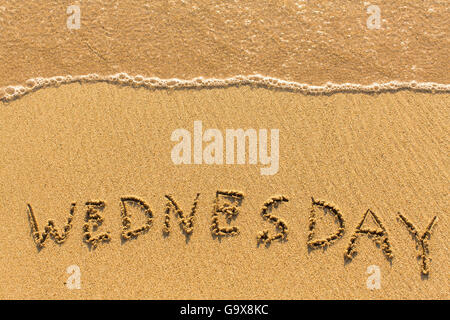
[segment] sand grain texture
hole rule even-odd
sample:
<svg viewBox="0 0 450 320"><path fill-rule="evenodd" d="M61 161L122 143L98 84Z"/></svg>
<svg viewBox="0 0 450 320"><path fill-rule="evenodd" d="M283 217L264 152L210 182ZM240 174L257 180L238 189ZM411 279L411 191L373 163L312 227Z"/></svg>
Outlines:
<svg viewBox="0 0 450 320"><path fill-rule="evenodd" d="M374 1L381 9L382 24L379 30L366 29L367 9L363 2L345 1L100 1L80 2L82 22L80 30L66 30L68 1L6 1L0 3L0 148L0 298L63 299L113 298L122 299L449 299L449 127L448 107L450 100L448 13L447 1ZM171 159L171 133L180 127L192 131L194 120L201 120L204 128L280 129L280 170L273 176L260 175L260 165L174 165ZM164 79L223 78L257 74L300 84L317 85L352 83L367 85L396 81L440 84L426 92L396 88L367 93L352 89L326 94L252 83L196 88L146 88L119 82L76 81L56 86L51 76L98 74L103 77L119 73ZM344 259L358 224L369 209L383 223L394 259L364 235L356 241L357 255L349 262ZM211 233L216 190L234 190L244 194L238 214L225 206L223 210L236 218L228 226L222 213L218 215L220 227L238 227L236 234L218 238ZM421 249L399 212L418 229L419 237L436 216L427 245L429 277L421 275ZM64 241L58 245L49 237L39 251L28 216L31 207L41 233L50 218L60 233L49 227L46 233ZM81 270L81 290L68 290L66 267L77 264ZM13 100L7 97L31 78L41 78L43 86ZM381 271L381 290L367 289L368 266L377 265ZM137 198L149 205L145 212L130 204L124 212L124 201ZM332 239L332 245L315 249L308 245L313 239ZM272 198L280 205L268 213L263 205ZM381 232L370 213L367 229ZM268 242L276 233L275 223L282 221L280 238ZM313 200L316 232L309 232ZM180 227L175 211L182 210L185 224ZM170 198L172 202L169 223L166 214ZM332 212L342 214L342 220L335 220ZM140 232L127 234L140 226ZM343 232L331 237L342 226ZM73 221L68 220L72 207ZM64 224L71 225L62 233Z"/></svg>
<svg viewBox="0 0 450 320"><path fill-rule="evenodd" d="M74 84L40 91L4 105L0 117L3 142L0 149L4 164L1 168L2 253L1 258L1 297L85 298L448 298L448 193L447 120L434 116L445 110L450 96L403 92L374 95L354 94L338 94L330 96L305 96L294 93L250 87L201 90L147 90L103 84ZM253 165L225 166L202 165L176 166L170 160L170 133L177 128L192 128L192 119L202 119L204 127L229 128L280 128L280 170L275 176L260 176L259 167ZM345 217L345 235L327 249L308 252L307 239L312 196L336 204ZM245 195L238 217L232 224L240 227L240 235L217 240L210 235L211 216L216 190L241 190ZM379 216L388 232L395 256L391 264L370 239L359 240L358 254L352 262L345 264L343 256L353 231L369 208ZM121 244L120 197L134 195L148 202L154 215L153 223L148 233ZM65 243L56 246L51 239L39 253L31 237L26 204L32 204L40 227L50 218L60 227L66 222L71 202L77 203L71 232ZM429 279L422 279L414 241L406 228L395 216L400 210L422 231L434 216L440 218L430 237L431 272ZM286 222L290 230L286 242L273 242L269 248L257 247L256 235L266 228L274 235L275 227L261 217L261 207L266 200L279 193L290 199L272 212ZM111 242L99 244L98 248L90 251L82 239L83 220L88 200L102 200L106 202L101 230L111 232ZM175 217L171 216L171 234L163 237L165 203L170 192L185 213L189 213L196 194L200 193L192 237L187 244ZM67 290L64 285L67 275L64 268L72 264L80 265L83 290ZM382 290L371 291L366 288L366 268L373 264L380 266L382 273ZM317 235L323 236L337 230L333 220L319 212ZM143 213L131 208L134 228L145 222Z"/></svg>

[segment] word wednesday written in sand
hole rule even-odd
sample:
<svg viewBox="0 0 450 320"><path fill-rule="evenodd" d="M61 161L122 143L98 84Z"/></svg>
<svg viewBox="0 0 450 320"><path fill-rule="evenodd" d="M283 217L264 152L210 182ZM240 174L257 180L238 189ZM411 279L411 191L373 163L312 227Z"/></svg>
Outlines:
<svg viewBox="0 0 450 320"><path fill-rule="evenodd" d="M307 247L311 250L330 246L342 238L347 230L343 214L335 204L312 198L308 230ZM229 237L239 235L240 229L238 225L230 225L237 219L244 196L242 192L230 190L217 190L215 196L212 210L210 230L213 238ZM357 252L358 238L365 236L371 238L389 261L393 259L393 252L387 230L379 217L372 210L368 209L354 230L348 242L344 255L345 260L349 262L354 258ZM144 200L134 196L120 197L120 211L122 222L121 239L125 241L136 238L150 230L154 216L150 206ZM290 200L284 195L276 195L268 198L263 204L260 213L263 219L274 225L274 231L266 230L259 231L256 235L257 244L268 247L276 240L280 242L287 241L289 228L286 222L274 213L281 204ZM102 213L106 205L103 200L86 201L84 208L83 240L89 248L95 249L99 244L109 242L112 238L110 231L99 230L104 220ZM72 223L77 207L77 203L71 203L66 225L61 230L57 228L53 220L49 220L43 231L40 231L35 213L31 204L27 204L27 211L33 238L38 250L42 249L49 237L59 244L63 243L68 237L72 229ZM171 231L171 215L177 217L182 231L186 237L187 243L194 230L194 219L197 209L200 195L198 192L188 213L180 207L172 195L165 195L166 201L164 223L162 228L163 236L168 237ZM436 216L431 219L424 231L421 235L415 225L402 214L398 213L398 218L406 227L413 237L420 252L418 257L421 262L421 272L425 275L429 275L430 252L428 242L431 235L431 231L437 220ZM335 217L336 231L325 238L316 238L315 233L317 222L316 216L320 210ZM143 225L132 229L132 216L130 211L132 207L136 210L141 211L145 218Z"/></svg>

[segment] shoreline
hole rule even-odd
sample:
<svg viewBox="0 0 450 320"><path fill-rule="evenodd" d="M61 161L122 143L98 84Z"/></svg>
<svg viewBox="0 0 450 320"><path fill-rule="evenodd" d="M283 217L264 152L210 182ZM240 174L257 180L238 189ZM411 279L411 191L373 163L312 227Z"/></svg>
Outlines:
<svg viewBox="0 0 450 320"><path fill-rule="evenodd" d="M408 90L416 92L443 93L450 93L450 84L446 84L433 82L401 81L394 80L389 82L368 84L346 83L339 84L330 82L322 85L313 85L266 76L258 74L248 75L238 75L226 78L210 78L198 77L190 79L180 79L176 78L164 79L156 77L147 77L140 75L133 76L123 72L110 75L100 75L96 73L75 76L69 75L44 78L39 77L26 80L24 85L11 85L0 88L0 101L5 102L12 101L37 90L50 87L58 87L63 84L80 83L94 83L103 82L118 85L137 87L143 87L149 89L162 89L223 88L235 86L247 86L251 85L273 89L278 89L291 91L309 95L329 95L339 93L361 93L370 94L374 93L395 92L403 90Z"/></svg>

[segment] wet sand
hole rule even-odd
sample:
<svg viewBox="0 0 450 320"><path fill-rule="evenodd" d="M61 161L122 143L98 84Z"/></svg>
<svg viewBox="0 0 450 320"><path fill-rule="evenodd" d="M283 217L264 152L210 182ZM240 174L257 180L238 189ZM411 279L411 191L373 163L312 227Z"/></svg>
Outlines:
<svg viewBox="0 0 450 320"><path fill-rule="evenodd" d="M43 89L2 105L0 133L3 138L0 150L3 159L0 210L2 217L1 298L141 298L225 299L246 298L265 299L338 298L448 298L448 178L447 136L449 123L440 115L449 103L449 94L434 94L403 91L394 93L370 94L334 94L330 96L312 96L287 91L247 87L153 90L99 83L64 85L60 87ZM175 165L171 159L171 133L179 127L193 132L193 120L201 120L204 128L217 128L223 132L228 128L279 128L280 149L279 172L270 176L260 175L260 165ZM345 233L327 248L311 250L307 247L311 197L336 204L345 219ZM239 235L216 239L210 231L216 190L237 190L245 194L238 215L229 226L239 226ZM132 195L144 200L154 214L150 231L134 240L122 241L121 197ZM368 208L382 221L395 257L390 261L365 234L357 242L357 254L351 262L345 262L344 256L353 233ZM75 203L73 225L65 242L58 245L49 237L40 252L34 243L27 215L27 204L31 204L41 233L50 218L60 231L67 220L71 203ZM87 210L86 201L104 201L103 222L96 233L110 231L111 240L92 249L83 239L83 226ZM261 216L263 203L276 194L290 199L271 211L288 225L287 241L273 241L269 246L257 245L257 234L266 229L271 236L276 234L275 226ZM179 220L171 213L171 233L163 236L166 195L171 194L185 214L189 213L197 193L199 197L191 236L188 242L179 225ZM405 225L397 218L398 211L406 216L422 234L434 216L438 218L429 240L430 273L428 277L421 276L420 251ZM338 226L333 216L316 207L317 227L314 238L323 238L336 231ZM81 268L81 290L68 290L66 267L75 264ZM367 290L367 268L371 265L380 266L381 290ZM144 224L144 211L130 205L132 230ZM219 214L219 225L228 227L223 214Z"/></svg>

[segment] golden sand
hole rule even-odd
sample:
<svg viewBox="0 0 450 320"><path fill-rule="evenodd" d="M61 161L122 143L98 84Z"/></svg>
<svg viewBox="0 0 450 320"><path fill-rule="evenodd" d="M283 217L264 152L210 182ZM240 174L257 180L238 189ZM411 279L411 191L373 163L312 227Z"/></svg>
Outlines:
<svg viewBox="0 0 450 320"><path fill-rule="evenodd" d="M2 254L0 254L1 298L259 298L263 299L326 298L448 298L449 279L448 232L448 121L442 115L449 102L449 95L405 91L375 94L341 94L313 96L287 91L247 86L210 89L175 89L153 90L105 84L74 84L40 90L2 105L0 116L1 154L3 161L0 172ZM192 130L193 120L201 120L205 128L280 128L280 149L279 172L269 176L261 175L259 165L175 165L171 159L171 134L177 127ZM34 242L27 204L31 207L41 236L49 219L54 220L54 238L65 240L56 245L51 229L42 249ZM66 268L71 265L80 266L82 290L68 290ZM380 266L381 290L369 290L366 285L370 265ZM429 276L422 275L423 249L418 241L432 221L430 236L426 242ZM230 191L241 200L240 206L222 207L224 198L217 199L217 191ZM325 247L312 245L315 240L325 239L341 229L339 215L344 223L342 232ZM214 233L214 211L220 228L237 228L238 232L222 236ZM357 230L373 230L373 239ZM366 214L372 220L357 228ZM315 217L315 230L310 234L311 217ZM350 251L357 251L350 261L344 257ZM70 226L67 237L62 231L66 222ZM136 199L142 200L149 207L141 206ZM95 221L99 230L91 229ZM127 233L141 227L135 234Z"/></svg>
<svg viewBox="0 0 450 320"><path fill-rule="evenodd" d="M0 298L239 299L449 299L449 289L449 134L448 106L450 101L448 3L443 0L360 1L164 1L24 1L4 0L0 6ZM170 135L180 127L195 135L195 124L201 123L204 129L217 129L226 141L226 129L253 129L259 134L279 128L279 164L273 168L261 163L251 164L249 153L243 164L199 164L195 142L187 164L174 164L171 156L176 145ZM68 5L78 5L81 11L81 28L68 30ZM380 9L380 28L368 28L375 5ZM381 276L380 289L369 289L367 282L378 269ZM76 270L80 271L81 289L68 289ZM225 144L211 159L227 158Z"/></svg>

